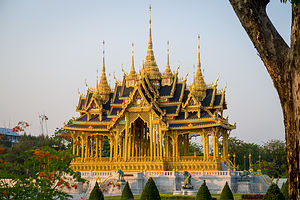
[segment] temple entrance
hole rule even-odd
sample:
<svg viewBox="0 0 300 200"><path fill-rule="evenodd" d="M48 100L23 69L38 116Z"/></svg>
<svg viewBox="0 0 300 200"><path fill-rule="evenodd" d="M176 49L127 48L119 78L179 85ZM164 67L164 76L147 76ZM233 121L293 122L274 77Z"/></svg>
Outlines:
<svg viewBox="0 0 300 200"><path fill-rule="evenodd" d="M141 159L141 158L145 159L149 158L150 152L150 142L149 129L146 123L139 117L132 123L131 124L130 128L129 141L129 159L131 160L137 158Z"/></svg>

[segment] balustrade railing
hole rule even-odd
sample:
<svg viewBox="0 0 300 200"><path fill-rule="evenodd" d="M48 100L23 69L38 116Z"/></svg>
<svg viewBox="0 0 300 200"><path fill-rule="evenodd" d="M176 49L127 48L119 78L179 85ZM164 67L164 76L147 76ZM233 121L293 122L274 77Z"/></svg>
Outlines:
<svg viewBox="0 0 300 200"><path fill-rule="evenodd" d="M98 163L105 162L103 163L108 162L163 162L161 161L170 162L191 162L195 163L200 162L205 162L218 161L219 159L212 156L206 157L206 158L202 156L188 156L168 157L163 157L162 159L159 157L154 158L153 156L151 160L151 157L149 156L140 156L136 157L131 157L129 158L125 161L123 157L120 157L116 159L112 157L112 161L110 161L110 157L92 157L84 158L78 157L73 159L73 163L82 163L83 161L86 162L100 162Z"/></svg>

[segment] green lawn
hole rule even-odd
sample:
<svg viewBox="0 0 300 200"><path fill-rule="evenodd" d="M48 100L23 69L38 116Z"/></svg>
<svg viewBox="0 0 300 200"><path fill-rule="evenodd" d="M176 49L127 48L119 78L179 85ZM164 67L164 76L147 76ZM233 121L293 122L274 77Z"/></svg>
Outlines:
<svg viewBox="0 0 300 200"><path fill-rule="evenodd" d="M110 196L105 197L105 200L119 200L122 198L119 196ZM240 197L243 195L239 194L234 194L234 198L235 200L239 200L243 199ZM134 195L134 199L136 200L140 200L140 195ZM212 197L217 197L215 198L219 199L220 194L212 194ZM162 197L162 200L164 200L163 196L165 195L160 196Z"/></svg>

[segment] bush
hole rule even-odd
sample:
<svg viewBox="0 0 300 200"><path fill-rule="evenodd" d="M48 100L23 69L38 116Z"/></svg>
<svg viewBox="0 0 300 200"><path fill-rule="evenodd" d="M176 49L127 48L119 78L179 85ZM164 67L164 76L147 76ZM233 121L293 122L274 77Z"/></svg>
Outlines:
<svg viewBox="0 0 300 200"><path fill-rule="evenodd" d="M127 181L126 184L122 192L121 200L133 200L134 198L134 197L131 190L129 185Z"/></svg>
<svg viewBox="0 0 300 200"><path fill-rule="evenodd" d="M285 199L278 186L278 185L273 183L273 184L270 185L269 189L268 189L266 194L264 196L264 200L283 200Z"/></svg>
<svg viewBox="0 0 300 200"><path fill-rule="evenodd" d="M196 196L196 200L212 200L212 198L207 186L206 185L205 179L204 182L199 189Z"/></svg>
<svg viewBox="0 0 300 200"><path fill-rule="evenodd" d="M95 185L91 193L90 192L89 200L104 200L104 197L102 192L101 189L100 189L98 184L96 180L96 182Z"/></svg>
<svg viewBox="0 0 300 200"><path fill-rule="evenodd" d="M232 200L234 199L231 189L229 187L227 181L225 185L223 188L220 196L220 200Z"/></svg>
<svg viewBox="0 0 300 200"><path fill-rule="evenodd" d="M288 181L286 182L282 185L281 191L286 200L288 200Z"/></svg>
<svg viewBox="0 0 300 200"><path fill-rule="evenodd" d="M147 182L144 188L140 198L142 200L161 200L161 198L158 190L153 179L150 177Z"/></svg>

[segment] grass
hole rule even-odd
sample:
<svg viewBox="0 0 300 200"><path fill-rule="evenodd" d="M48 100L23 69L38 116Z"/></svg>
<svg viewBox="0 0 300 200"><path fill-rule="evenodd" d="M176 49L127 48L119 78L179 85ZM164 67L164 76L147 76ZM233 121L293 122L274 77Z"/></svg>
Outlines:
<svg viewBox="0 0 300 200"><path fill-rule="evenodd" d="M106 195L105 200L120 200L121 198L121 196L107 196ZM237 200L242 200L241 196L243 195L240 194L234 194L234 199ZM218 199L219 199L220 195L221 194L212 194L212 197L214 197ZM134 195L134 199L136 200L140 200L140 195ZM164 198L161 199L164 200Z"/></svg>

